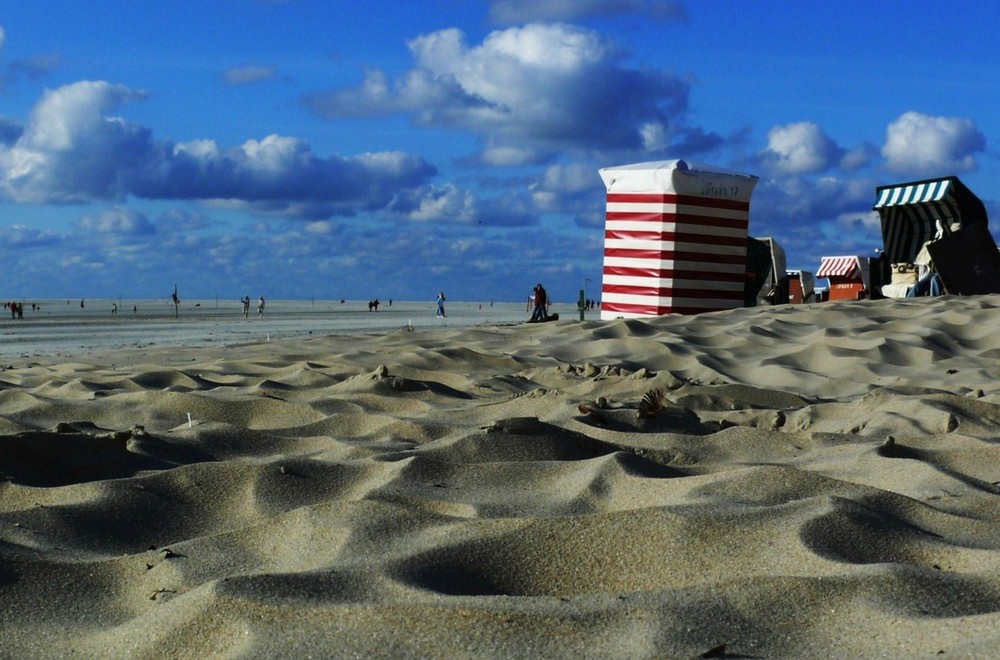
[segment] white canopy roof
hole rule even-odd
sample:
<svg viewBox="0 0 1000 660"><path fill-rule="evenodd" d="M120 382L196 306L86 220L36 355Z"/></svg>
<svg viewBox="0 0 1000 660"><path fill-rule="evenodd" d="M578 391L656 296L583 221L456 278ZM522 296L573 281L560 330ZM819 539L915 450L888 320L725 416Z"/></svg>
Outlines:
<svg viewBox="0 0 1000 660"><path fill-rule="evenodd" d="M728 199L736 201L748 202L758 177L707 165L677 159L641 163L603 168L598 171L609 193L671 193Z"/></svg>

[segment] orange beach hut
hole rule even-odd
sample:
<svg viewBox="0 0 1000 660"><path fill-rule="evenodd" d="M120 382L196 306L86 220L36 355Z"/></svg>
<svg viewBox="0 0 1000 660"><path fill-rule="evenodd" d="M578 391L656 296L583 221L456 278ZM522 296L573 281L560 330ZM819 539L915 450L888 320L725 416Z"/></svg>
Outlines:
<svg viewBox="0 0 1000 660"><path fill-rule="evenodd" d="M821 279L826 278L830 281L829 300L856 300L868 297L870 290L870 258L858 256L834 256L832 257L823 257L820 268L816 274L816 278Z"/></svg>

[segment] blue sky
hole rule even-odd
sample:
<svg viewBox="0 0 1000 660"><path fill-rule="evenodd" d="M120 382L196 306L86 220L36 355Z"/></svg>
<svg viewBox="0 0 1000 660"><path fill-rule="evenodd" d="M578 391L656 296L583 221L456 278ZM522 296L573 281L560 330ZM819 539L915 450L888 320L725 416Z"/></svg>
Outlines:
<svg viewBox="0 0 1000 660"><path fill-rule="evenodd" d="M432 300L441 289L453 300L523 300L538 280L559 300L573 300L584 281L595 298L601 281L605 192L598 167L680 158L760 176L749 211L751 236L774 236L786 249L790 267L816 271L823 255L872 254L882 243L873 206L876 185L957 174L985 203L992 218L1000 216L1000 92L996 34L1000 11L996 3L840 2L705 0L438 0L353 3L305 0L111 1L10 0L0 13L0 298L163 297L177 284L183 296Z"/></svg>

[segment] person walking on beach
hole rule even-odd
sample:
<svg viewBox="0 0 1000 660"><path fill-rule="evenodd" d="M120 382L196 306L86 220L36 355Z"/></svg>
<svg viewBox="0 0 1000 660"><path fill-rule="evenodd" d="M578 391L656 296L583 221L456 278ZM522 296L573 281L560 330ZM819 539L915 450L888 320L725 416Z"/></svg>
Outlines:
<svg viewBox="0 0 1000 660"><path fill-rule="evenodd" d="M443 292L439 292L437 299L437 318L445 318L446 316L444 305L445 299L446 301L445 294Z"/></svg>
<svg viewBox="0 0 1000 660"><path fill-rule="evenodd" d="M547 293L540 282L534 288L534 310L528 322L541 322L546 320L547 316Z"/></svg>
<svg viewBox="0 0 1000 660"><path fill-rule="evenodd" d="M248 318L250 308L250 304L251 300L249 294L246 294L241 300L243 311L243 315L245 319Z"/></svg>
<svg viewBox="0 0 1000 660"><path fill-rule="evenodd" d="M263 317L265 305L265 300L262 294L259 298L257 307L258 317L261 318Z"/></svg>

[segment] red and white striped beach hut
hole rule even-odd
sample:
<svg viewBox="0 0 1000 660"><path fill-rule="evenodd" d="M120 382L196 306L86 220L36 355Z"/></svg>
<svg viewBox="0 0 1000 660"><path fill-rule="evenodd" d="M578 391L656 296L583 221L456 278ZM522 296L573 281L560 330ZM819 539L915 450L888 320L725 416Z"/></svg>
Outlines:
<svg viewBox="0 0 1000 660"><path fill-rule="evenodd" d="M599 172L607 188L605 242L601 313L601 319L646 317L674 313L690 314L743 307L750 197L758 177L679 160L672 160L603 168Z"/></svg>

